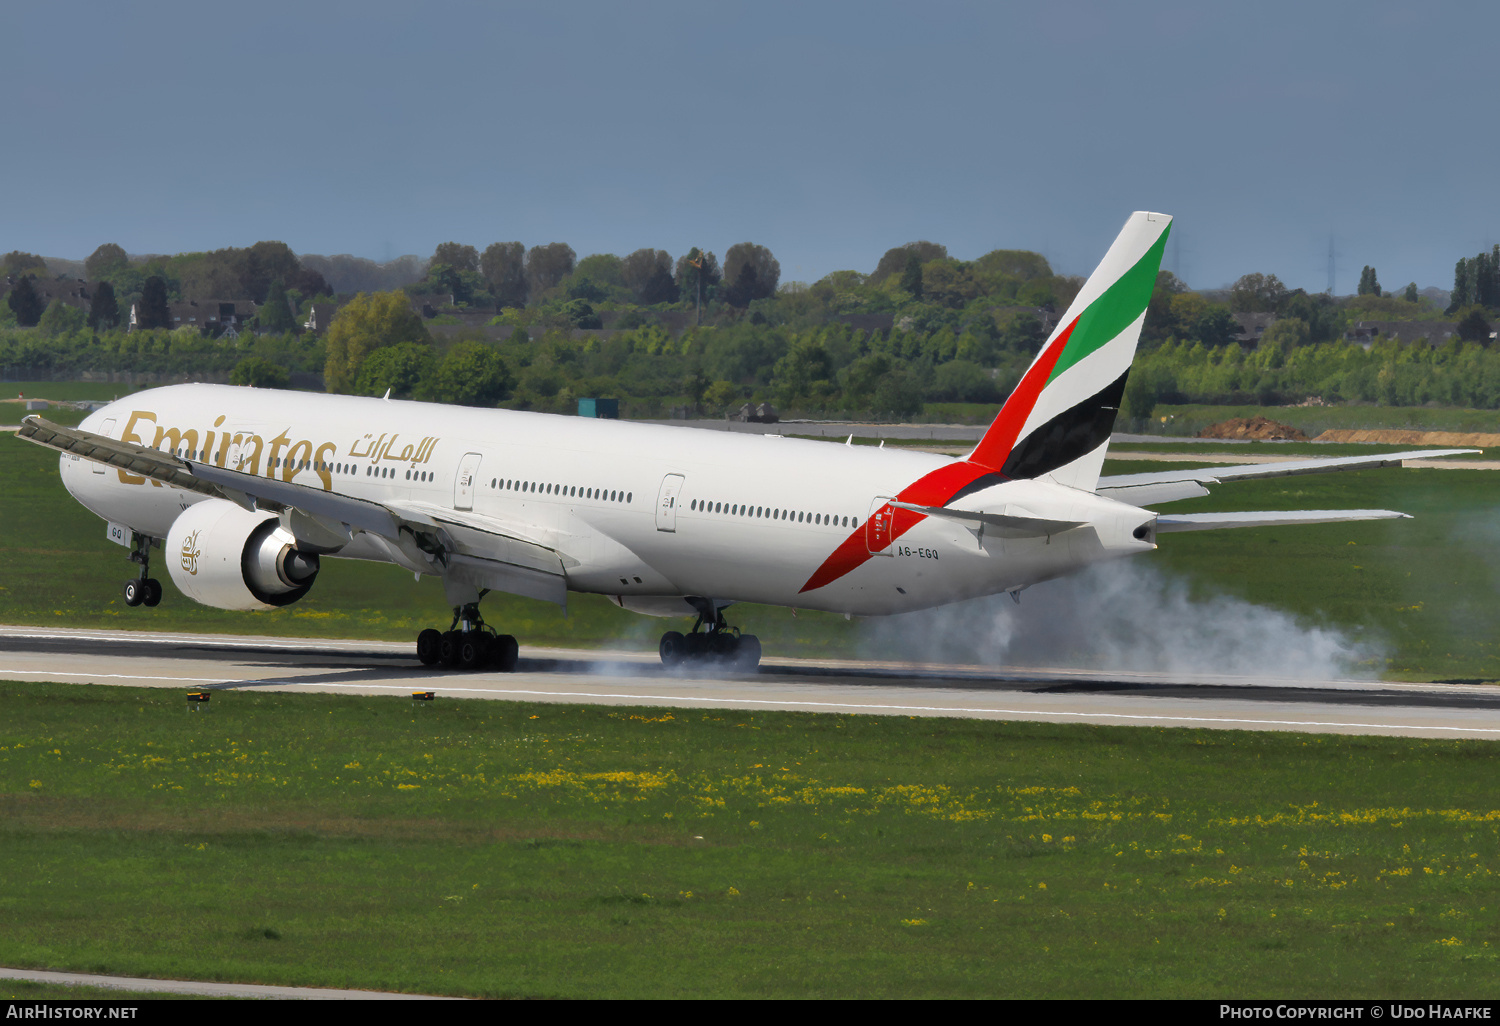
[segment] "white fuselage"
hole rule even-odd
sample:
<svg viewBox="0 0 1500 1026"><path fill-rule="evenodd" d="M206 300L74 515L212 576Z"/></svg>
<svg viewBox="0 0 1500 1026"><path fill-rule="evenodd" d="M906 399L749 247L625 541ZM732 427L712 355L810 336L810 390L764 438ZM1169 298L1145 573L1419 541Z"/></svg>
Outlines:
<svg viewBox="0 0 1500 1026"><path fill-rule="evenodd" d="M210 385L178 385L134 394L90 415L82 429L213 464L380 503L415 503L469 510L561 555L569 590L606 594L642 612L688 613L678 596L757 602L859 614L885 614L1022 588L1091 563L1153 548L1152 513L1044 480L997 483L951 503L954 509L1025 515L1084 524L1052 535L1010 536L946 517L923 516L891 544L865 546L867 518L914 482L953 462L935 455L795 439L571 417ZM160 539L183 509L206 498L64 454L60 472L71 495L104 519ZM383 560L390 551L358 535L334 556ZM805 591L810 578L843 546L837 578Z"/></svg>

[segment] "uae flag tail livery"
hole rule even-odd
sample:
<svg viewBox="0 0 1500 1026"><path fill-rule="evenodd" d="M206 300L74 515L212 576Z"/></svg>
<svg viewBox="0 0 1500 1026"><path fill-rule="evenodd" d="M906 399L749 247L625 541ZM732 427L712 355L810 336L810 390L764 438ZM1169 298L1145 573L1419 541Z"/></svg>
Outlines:
<svg viewBox="0 0 1500 1026"><path fill-rule="evenodd" d="M975 449L965 459L949 462L910 482L870 515L863 532L853 534L803 583L803 594L828 586L883 553L930 516L960 521L980 538L986 530L1046 538L1106 515L1136 520L1124 528L1123 548L1109 550L1112 556L1152 547L1142 523L1151 515L1079 508L1080 494L1094 492L1162 257L1171 219L1162 213L1133 213Z"/></svg>
<svg viewBox="0 0 1500 1026"><path fill-rule="evenodd" d="M1059 484L1087 490L1095 488L1160 266L1172 219L1168 215L1138 211L1131 216L1093 275L1089 278L979 444L967 458L969 462L1011 480L1045 478Z"/></svg>

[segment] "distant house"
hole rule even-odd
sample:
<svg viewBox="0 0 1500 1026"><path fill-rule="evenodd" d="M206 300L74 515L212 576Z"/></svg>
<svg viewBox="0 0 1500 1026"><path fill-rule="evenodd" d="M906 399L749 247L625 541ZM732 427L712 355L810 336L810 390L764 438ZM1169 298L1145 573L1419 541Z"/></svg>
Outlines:
<svg viewBox="0 0 1500 1026"><path fill-rule="evenodd" d="M844 323L858 330L871 333L889 332L894 325L894 313L866 313L864 314L850 314L838 315L833 318L834 322Z"/></svg>
<svg viewBox="0 0 1500 1026"><path fill-rule="evenodd" d="M256 314L256 304L250 300L190 300L169 304L169 328L194 327L206 336L235 338ZM127 330L134 331L139 327L142 314L141 304L138 300L132 303L129 314Z"/></svg>
<svg viewBox="0 0 1500 1026"><path fill-rule="evenodd" d="M1266 330L1277 318L1275 313L1259 313L1244 312L1231 314L1239 328L1234 340L1244 349L1254 348L1258 345Z"/></svg>
<svg viewBox="0 0 1500 1026"><path fill-rule="evenodd" d="M1443 321L1358 321L1345 332L1345 340L1361 343L1367 350L1377 336L1407 343L1424 340L1434 348L1457 336L1456 324Z"/></svg>
<svg viewBox="0 0 1500 1026"><path fill-rule="evenodd" d="M79 279L43 279L34 277L32 284L44 310L55 300L59 300L65 305L78 308L87 313L90 307L92 294L86 281ZM15 284L14 278L8 277L4 279L4 287L0 289L0 297L6 296Z"/></svg>

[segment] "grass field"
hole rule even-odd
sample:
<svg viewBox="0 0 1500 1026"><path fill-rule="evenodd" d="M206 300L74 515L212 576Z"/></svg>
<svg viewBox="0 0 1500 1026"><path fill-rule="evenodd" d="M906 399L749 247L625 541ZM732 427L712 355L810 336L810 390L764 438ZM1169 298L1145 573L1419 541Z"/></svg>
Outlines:
<svg viewBox="0 0 1500 1026"><path fill-rule="evenodd" d="M1492 784L1500 747L1487 743L769 713L747 713L242 693L216 694L211 713L188 714L177 691L0 683L0 964L110 973L490 996L585 997L1489 997L1496 974L1500 809ZM1496 476L1486 471L1383 470L1225 486L1177 509L1388 507L1417 514L1411 521L1172 535L1141 561L1199 595L1269 606L1380 642L1380 673L1413 678L1500 679L1496 634ZM125 554L59 485L54 454L1 438L0 622L404 639L447 616L436 581L416 584L395 569L330 560L308 600L274 614L231 614L192 605L170 588L161 608L126 610L118 595ZM546 604L490 596L485 613L528 642L651 648L663 624L575 595L567 619ZM734 618L775 652L904 655L905 618L859 620L738 606ZM1111 461L1107 473L1162 470L1162 463ZM25 999L43 992L16 983L0 989Z"/></svg>
<svg viewBox="0 0 1500 1026"><path fill-rule="evenodd" d="M1200 997L1489 996L1500 955L1496 913L1500 818L1491 781L1500 768L1500 746L1481 743L763 713L588 708L447 700L416 709L405 699L235 693L216 696L213 713L189 714L177 692L54 685L0 685L0 909L0 964L115 973L497 996Z"/></svg>

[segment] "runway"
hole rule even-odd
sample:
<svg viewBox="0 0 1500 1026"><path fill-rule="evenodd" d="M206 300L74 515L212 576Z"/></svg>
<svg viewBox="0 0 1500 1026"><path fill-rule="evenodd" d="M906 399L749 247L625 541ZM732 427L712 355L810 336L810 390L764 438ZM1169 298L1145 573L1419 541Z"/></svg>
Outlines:
<svg viewBox="0 0 1500 1026"><path fill-rule="evenodd" d="M1500 739L1500 686L1477 683L1410 684L1344 680L1295 680L1209 674L1176 675L799 659L768 657L756 674L665 671L653 653L523 648L517 673L428 670L415 661L411 645L379 642L12 627L0 627L0 679L188 689L305 691L394 696L432 689L439 697L590 704L781 710L806 712L1436 737Z"/></svg>

